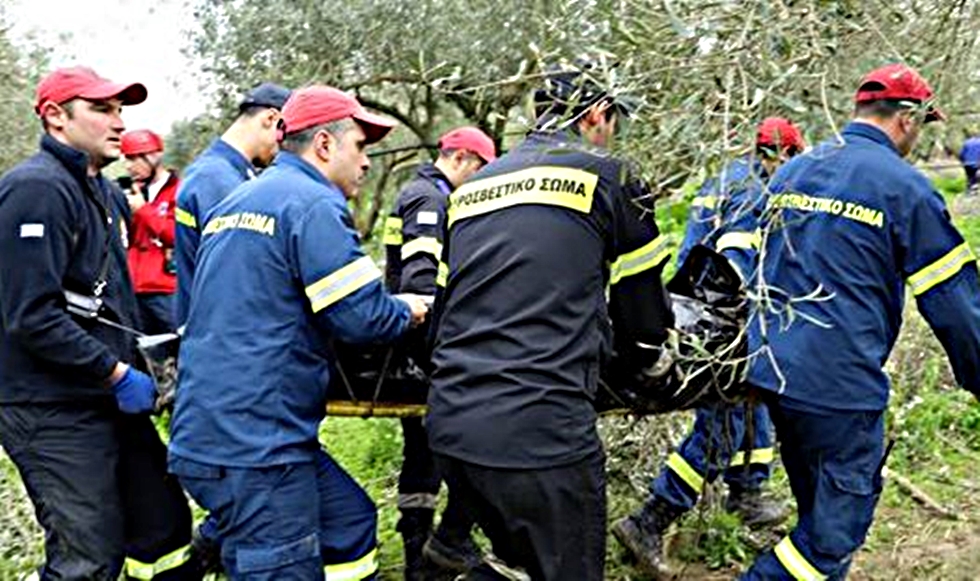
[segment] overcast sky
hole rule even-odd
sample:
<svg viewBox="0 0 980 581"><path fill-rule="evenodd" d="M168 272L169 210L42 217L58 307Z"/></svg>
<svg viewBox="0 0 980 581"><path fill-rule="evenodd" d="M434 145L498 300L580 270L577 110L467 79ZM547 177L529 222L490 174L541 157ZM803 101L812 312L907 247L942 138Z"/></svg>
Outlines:
<svg viewBox="0 0 980 581"><path fill-rule="evenodd" d="M124 118L128 128L147 128L163 133L167 132L173 121L193 116L204 110L207 100L199 94L198 79L187 73L193 66L181 54L187 27L193 23L187 0L0 0L13 30L15 41L35 33L40 44L54 48L52 66L89 65L104 77L121 82L139 81L147 86L149 96L145 103L124 109Z"/></svg>

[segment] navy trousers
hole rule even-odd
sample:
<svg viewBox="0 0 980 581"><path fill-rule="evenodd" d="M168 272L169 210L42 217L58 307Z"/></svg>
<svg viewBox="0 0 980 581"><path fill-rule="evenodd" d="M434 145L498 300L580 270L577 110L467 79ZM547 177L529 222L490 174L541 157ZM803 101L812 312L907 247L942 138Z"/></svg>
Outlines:
<svg viewBox="0 0 980 581"><path fill-rule="evenodd" d="M41 579L116 581L123 570L131 579L199 579L203 576L190 550L191 513L179 483L166 472L166 450L148 416L125 415L118 411L112 399L102 403L0 404L0 442L19 471L45 534L46 561L39 573Z"/></svg>
<svg viewBox="0 0 980 581"><path fill-rule="evenodd" d="M650 486L653 495L679 508L690 510L695 504L706 482L711 484L721 473L730 488L745 490L758 490L770 476L774 454L771 421L768 410L763 403L757 402L752 408L753 420L751 435L747 427L747 404L705 407L697 410L694 426L679 448L669 456L665 467Z"/></svg>
<svg viewBox="0 0 980 581"><path fill-rule="evenodd" d="M884 464L884 415L882 411L854 412L808 410L774 394L768 401L780 446L780 453L797 504L798 520L795 529L773 549L761 555L741 579L746 581L845 579L852 556L863 543L871 524L882 486L881 470Z"/></svg>
<svg viewBox="0 0 980 581"><path fill-rule="evenodd" d="M257 581L361 580L375 578L378 566L376 544L377 513L373 503L364 490L322 449L313 462L276 465L263 468L239 468L202 464L171 455L169 466L189 494L203 507L210 511L210 516L217 524L217 539L221 546L222 563L231 579Z"/></svg>

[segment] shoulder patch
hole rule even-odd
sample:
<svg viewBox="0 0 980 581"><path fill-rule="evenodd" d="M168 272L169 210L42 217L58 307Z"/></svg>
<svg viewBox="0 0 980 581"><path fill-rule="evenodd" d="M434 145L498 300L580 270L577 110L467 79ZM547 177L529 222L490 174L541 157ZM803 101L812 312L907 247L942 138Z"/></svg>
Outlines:
<svg viewBox="0 0 980 581"><path fill-rule="evenodd" d="M438 214L433 211L420 211L417 215L417 223L421 225L438 225Z"/></svg>
<svg viewBox="0 0 980 581"><path fill-rule="evenodd" d="M20 225L20 238L40 238L44 237L45 228L43 223L26 223Z"/></svg>

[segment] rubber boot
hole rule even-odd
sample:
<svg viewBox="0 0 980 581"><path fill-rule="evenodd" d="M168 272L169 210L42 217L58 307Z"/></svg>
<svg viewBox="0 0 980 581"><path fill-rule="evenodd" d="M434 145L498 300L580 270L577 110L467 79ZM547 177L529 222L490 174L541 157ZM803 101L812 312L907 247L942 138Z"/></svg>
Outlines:
<svg viewBox="0 0 980 581"><path fill-rule="evenodd" d="M423 581L427 578L424 574L423 565L423 547L431 534L434 515L434 510L425 508L403 508L396 529L402 536L404 549L405 581Z"/></svg>
<svg viewBox="0 0 980 581"><path fill-rule="evenodd" d="M731 487L726 501L725 508L728 512L738 515L744 524L751 528L757 528L776 525L786 520L789 515L789 509L785 504L766 497L757 489L743 489Z"/></svg>
<svg viewBox="0 0 980 581"><path fill-rule="evenodd" d="M613 535L634 558L638 569L645 574L655 579L669 579L672 575L664 557L664 543L663 536L671 524L686 511L655 496L650 499L639 511L616 522L612 528Z"/></svg>

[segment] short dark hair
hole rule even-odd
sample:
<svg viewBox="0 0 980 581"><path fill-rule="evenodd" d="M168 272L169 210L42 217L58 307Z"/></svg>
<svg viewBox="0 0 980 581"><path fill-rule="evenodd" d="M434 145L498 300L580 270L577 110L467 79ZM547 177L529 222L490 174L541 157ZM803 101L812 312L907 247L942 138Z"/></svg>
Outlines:
<svg viewBox="0 0 980 581"><path fill-rule="evenodd" d="M285 135L281 144L281 148L292 153L298 154L304 151L308 148L316 134L321 131L325 131L330 134L339 139L348 131L356 126L356 122L350 118L345 118L333 121L313 126L306 129Z"/></svg>
<svg viewBox="0 0 980 581"><path fill-rule="evenodd" d="M766 145L758 145L756 148L756 155L761 158L766 159L777 159L779 156L780 150L777 146L768 144ZM782 146L790 157L800 154L802 150L795 146L785 145L787 146Z"/></svg>
<svg viewBox="0 0 980 581"><path fill-rule="evenodd" d="M459 148L444 148L439 150L439 156L448 158L452 156L456 152L461 150ZM467 150L462 150L466 153L468 157L472 157L477 158L483 161L481 157L473 151Z"/></svg>
<svg viewBox="0 0 980 581"><path fill-rule="evenodd" d="M252 118L269 110L274 108L269 106L259 105L247 105L239 109L239 114L237 115L241 118Z"/></svg>
<svg viewBox="0 0 980 581"><path fill-rule="evenodd" d="M883 119L889 119L901 112L909 110L916 104L910 101L896 100L885 99L887 100L877 100L857 103L855 107L855 116L860 117L877 117Z"/></svg>

